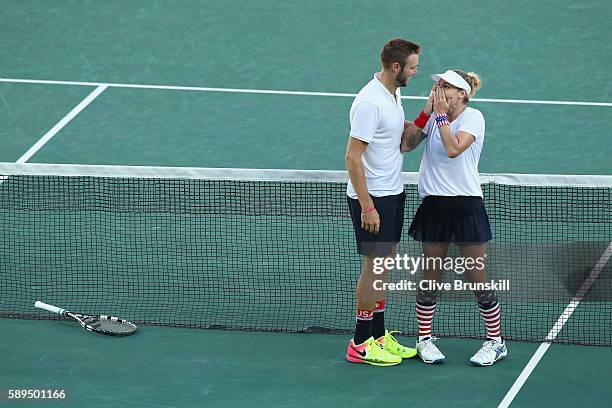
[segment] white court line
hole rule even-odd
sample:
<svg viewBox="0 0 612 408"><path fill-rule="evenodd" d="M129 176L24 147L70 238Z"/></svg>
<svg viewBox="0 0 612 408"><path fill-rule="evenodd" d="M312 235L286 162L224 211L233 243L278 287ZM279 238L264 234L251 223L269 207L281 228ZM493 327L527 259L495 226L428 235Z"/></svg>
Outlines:
<svg viewBox="0 0 612 408"><path fill-rule="evenodd" d="M37 152L52 138L94 100L103 92L107 89L108 86L100 85L84 99L56 124L44 135L25 153L15 162L18 163L25 163Z"/></svg>
<svg viewBox="0 0 612 408"><path fill-rule="evenodd" d="M593 268L591 272L566 308L548 334L545 342L541 344L519 376L498 407L499 408L508 408L522 387L550 346L552 341L554 341L566 322L573 313L594 282L597 278L612 255L612 241L610 243Z"/></svg>
<svg viewBox="0 0 612 408"><path fill-rule="evenodd" d="M44 135L25 153L14 163L24 164L39 150L64 127L73 119L107 88L106 86L99 86L83 100L55 125ZM0 175L0 185L10 177L7 175Z"/></svg>
<svg viewBox="0 0 612 408"><path fill-rule="evenodd" d="M91 86L102 86L118 88L186 91L209 92L236 93L259 94L286 95L309 96L342 97L355 97L357 94L345 93L313 92L252 89L226 88L199 87L187 86L157 85L127 84L123 83L111 83L89 82L46 80L28 79L0 78L0 82L11 83L45 84L52 85ZM543 100L496 99L478 98L473 98L472 101L490 103L527 104L558 105L589 106L612 107L612 103L608 102L563 101ZM415 100L425 100L429 97L423 96L402 96L402 99Z"/></svg>

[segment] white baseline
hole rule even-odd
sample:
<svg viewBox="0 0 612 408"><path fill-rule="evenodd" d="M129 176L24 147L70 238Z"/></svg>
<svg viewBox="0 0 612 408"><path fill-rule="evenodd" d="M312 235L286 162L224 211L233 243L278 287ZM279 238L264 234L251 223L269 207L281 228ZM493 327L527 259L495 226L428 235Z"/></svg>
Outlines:
<svg viewBox="0 0 612 408"><path fill-rule="evenodd" d="M32 79L0 78L0 82L9 83L19 83L36 84L59 85L107 87L122 88L185 91L208 92L236 93L259 94L284 95L309 96L336 97L349 97L354 98L357 94L343 93L315 92L299 91L276 90L254 89L226 88L163 85L113 83L72 81ZM480 98L473 98L472 101L490 103L555 105L589 106L612 107L612 102L563 101L545 100L494 99ZM402 96L402 99L417 100L426 100L428 96Z"/></svg>

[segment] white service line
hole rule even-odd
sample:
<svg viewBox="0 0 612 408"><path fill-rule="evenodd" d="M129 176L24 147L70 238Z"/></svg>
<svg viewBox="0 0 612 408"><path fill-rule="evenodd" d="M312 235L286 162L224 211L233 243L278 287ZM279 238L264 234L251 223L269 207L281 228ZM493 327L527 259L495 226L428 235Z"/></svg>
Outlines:
<svg viewBox="0 0 612 408"><path fill-rule="evenodd" d="M589 106L612 107L612 103L602 102L569 101L560 101L538 100L525 100L503 99L474 98L469 100L471 101L491 103L525 104L555 105Z"/></svg>
<svg viewBox="0 0 612 408"><path fill-rule="evenodd" d="M0 78L0 82L13 83L83 86L103 86L119 88L147 89L160 90L211 92L234 93L261 94L284 95L311 96L340 97L355 97L357 94L347 93L314 92L253 89L224 88L183 86L131 84L119 83L81 82L75 81L41 80L33 79ZM490 103L527 104L562 105L612 107L612 103L604 102L566 101L540 100L496 99L480 98L473 98L472 101ZM428 96L402 96L402 99L413 100L426 100Z"/></svg>
<svg viewBox="0 0 612 408"><path fill-rule="evenodd" d="M578 306L609 260L612 255L612 241L610 243L593 268L589 275L582 284L580 288L558 319L549 332L546 338L546 342L541 344L504 398L497 408L505 408L509 407L511 403L548 349L559 333L569 318Z"/></svg>
<svg viewBox="0 0 612 408"><path fill-rule="evenodd" d="M52 138L84 109L103 92L108 88L104 85L100 85L84 99L56 124L44 135L25 153L16 161L17 164L25 163Z"/></svg>

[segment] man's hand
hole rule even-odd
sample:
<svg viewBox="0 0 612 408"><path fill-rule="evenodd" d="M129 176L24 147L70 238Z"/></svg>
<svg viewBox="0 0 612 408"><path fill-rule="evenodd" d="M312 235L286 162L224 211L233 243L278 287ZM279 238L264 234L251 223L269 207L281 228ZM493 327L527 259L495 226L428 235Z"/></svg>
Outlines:
<svg viewBox="0 0 612 408"><path fill-rule="evenodd" d="M362 212L361 217L361 227L367 231L373 234L378 234L380 227L380 218L378 212L374 209L373 211L367 212Z"/></svg>

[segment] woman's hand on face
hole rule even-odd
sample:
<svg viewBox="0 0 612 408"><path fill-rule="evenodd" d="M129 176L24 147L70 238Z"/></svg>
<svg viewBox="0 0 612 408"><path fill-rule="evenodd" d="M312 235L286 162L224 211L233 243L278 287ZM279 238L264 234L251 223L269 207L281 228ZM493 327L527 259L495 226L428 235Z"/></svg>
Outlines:
<svg viewBox="0 0 612 408"><path fill-rule="evenodd" d="M431 114L433 110L433 106L434 96L436 91L437 85L437 83L434 83L428 99L423 110L423 112L427 115L431 115Z"/></svg>
<svg viewBox="0 0 612 408"><path fill-rule="evenodd" d="M449 105L446 99L443 88L438 85L434 92L434 99L433 103L434 107L434 112L437 114L448 113Z"/></svg>

